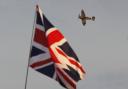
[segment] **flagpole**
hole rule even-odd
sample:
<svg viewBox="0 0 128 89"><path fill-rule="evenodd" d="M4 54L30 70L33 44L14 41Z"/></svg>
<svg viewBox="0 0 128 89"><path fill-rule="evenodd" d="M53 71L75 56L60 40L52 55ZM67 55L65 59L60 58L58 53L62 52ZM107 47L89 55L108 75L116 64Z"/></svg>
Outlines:
<svg viewBox="0 0 128 89"><path fill-rule="evenodd" d="M24 89L27 89L28 76L29 68L30 60L31 52L30 52L32 48L32 42L34 33L35 29L34 31L36 19L36 11L34 15L34 20L32 33L31 38L30 48L28 61L27 69L25 81L25 85Z"/></svg>

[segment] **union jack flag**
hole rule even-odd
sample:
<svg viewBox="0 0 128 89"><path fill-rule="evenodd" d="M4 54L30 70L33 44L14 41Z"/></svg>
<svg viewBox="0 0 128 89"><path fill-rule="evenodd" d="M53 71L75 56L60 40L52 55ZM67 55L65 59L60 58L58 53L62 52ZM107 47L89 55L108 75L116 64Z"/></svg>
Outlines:
<svg viewBox="0 0 128 89"><path fill-rule="evenodd" d="M65 38L64 37L55 26L52 25L45 16L42 12L38 5L36 7L36 19L34 29L34 34L32 42L32 46L30 58L30 66L37 71L49 77L54 79L60 83L64 88L69 89L76 89L76 84L79 80L83 79L85 72L76 55Z"/></svg>

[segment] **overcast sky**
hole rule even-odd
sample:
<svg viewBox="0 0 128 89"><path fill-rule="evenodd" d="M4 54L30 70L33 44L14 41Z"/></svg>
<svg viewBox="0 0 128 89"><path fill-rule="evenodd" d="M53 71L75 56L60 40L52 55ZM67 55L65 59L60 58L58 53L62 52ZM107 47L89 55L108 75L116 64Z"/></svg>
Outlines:
<svg viewBox="0 0 128 89"><path fill-rule="evenodd" d="M38 0L0 0L0 58L0 89L24 89L26 72L27 68L28 58L30 47L31 37L33 26L34 17L35 9L35 5L38 3L47 17L55 26L59 28L74 50L77 54L81 63L82 63L86 70L86 78L80 81L77 85L78 89L128 89L128 30L128 9L127 11L128 5L128 0ZM58 83L51 79L37 72L30 68L29 71L28 82L27 89L63 89ZM86 26L82 26L81 22L78 18L78 13L79 15L81 9L84 9L88 16L96 16L96 21L93 22L89 21L87 22Z"/></svg>

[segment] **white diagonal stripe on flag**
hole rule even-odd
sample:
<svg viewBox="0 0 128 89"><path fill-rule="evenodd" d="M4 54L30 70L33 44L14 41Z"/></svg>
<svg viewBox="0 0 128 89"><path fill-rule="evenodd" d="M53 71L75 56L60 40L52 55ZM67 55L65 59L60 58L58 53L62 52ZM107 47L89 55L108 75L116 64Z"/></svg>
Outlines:
<svg viewBox="0 0 128 89"><path fill-rule="evenodd" d="M34 41L33 41L32 45L41 50L49 53L49 49L46 47Z"/></svg>
<svg viewBox="0 0 128 89"><path fill-rule="evenodd" d="M37 24L35 24L35 28L42 30L40 31L45 31L44 26Z"/></svg>

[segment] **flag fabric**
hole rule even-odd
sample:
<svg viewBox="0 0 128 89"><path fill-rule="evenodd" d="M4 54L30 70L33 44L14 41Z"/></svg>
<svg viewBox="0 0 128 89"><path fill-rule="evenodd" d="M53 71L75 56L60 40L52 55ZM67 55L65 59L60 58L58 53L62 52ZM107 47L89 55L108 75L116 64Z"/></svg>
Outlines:
<svg viewBox="0 0 128 89"><path fill-rule="evenodd" d="M85 72L81 64L80 63L78 58L73 50L70 46L66 39L65 38L61 33L58 28L57 28L53 25L49 21L42 12L38 5L36 7L36 18L34 26L34 33L32 41L32 45L30 54L30 64L28 65L32 66L30 67L41 73L49 77L54 79L60 83L64 88L69 89L76 89L76 85L79 80L83 79Z"/></svg>

